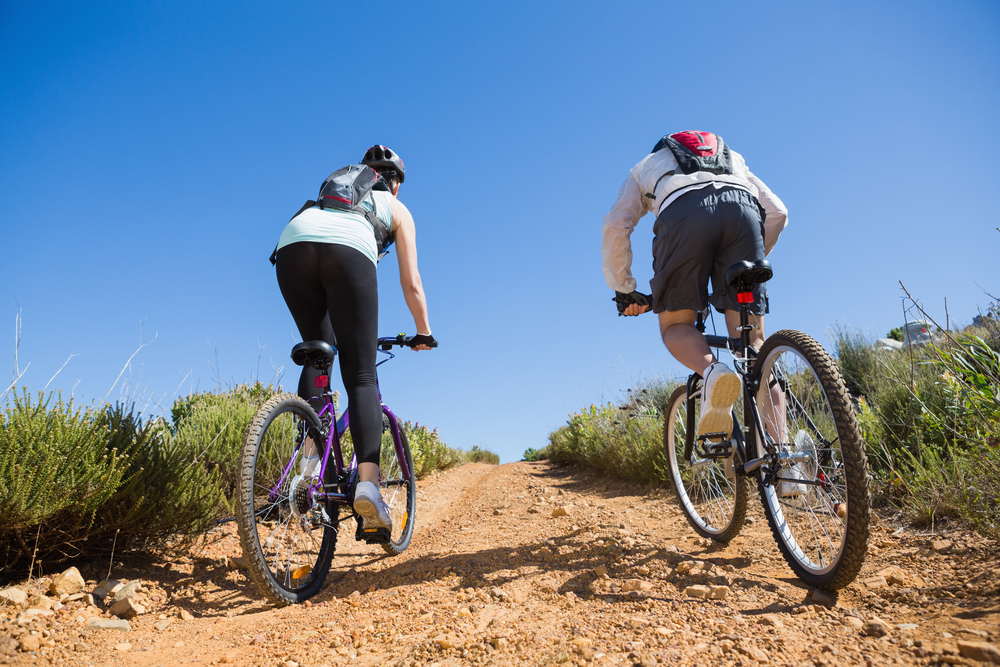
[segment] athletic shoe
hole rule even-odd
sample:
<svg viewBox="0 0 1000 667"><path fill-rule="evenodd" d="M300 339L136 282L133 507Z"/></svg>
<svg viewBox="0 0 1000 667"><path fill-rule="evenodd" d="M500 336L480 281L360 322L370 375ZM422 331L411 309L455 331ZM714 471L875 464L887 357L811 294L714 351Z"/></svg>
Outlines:
<svg viewBox="0 0 1000 667"><path fill-rule="evenodd" d="M813 440L808 433L800 429L795 436L793 455L808 453L815 455L815 446ZM781 481L778 486L778 496L786 498L804 495L807 489L807 485L785 481ZM789 479L808 479L804 463L796 461L781 472L780 476Z"/></svg>
<svg viewBox="0 0 1000 667"><path fill-rule="evenodd" d="M378 485L371 482L358 482L354 499L354 509L364 520L363 528L366 530L370 529L385 528L391 531L392 521L387 507L380 493Z"/></svg>
<svg viewBox="0 0 1000 667"><path fill-rule="evenodd" d="M696 432L699 436L708 433L720 433L730 434L733 428L733 423L731 411L739 394L741 386L740 377L726 365L720 362L713 362L706 371L702 391L701 414Z"/></svg>

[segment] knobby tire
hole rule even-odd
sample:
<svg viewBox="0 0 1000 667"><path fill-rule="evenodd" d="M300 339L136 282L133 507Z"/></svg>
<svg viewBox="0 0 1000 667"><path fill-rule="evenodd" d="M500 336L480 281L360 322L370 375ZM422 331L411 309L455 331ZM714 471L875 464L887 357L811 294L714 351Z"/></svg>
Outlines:
<svg viewBox="0 0 1000 667"><path fill-rule="evenodd" d="M327 515L319 524L310 521L308 533L303 527L302 518L292 515L288 495L289 480L285 480L276 500L272 502L266 493L280 478L280 470L290 456L294 457L292 475L298 472L301 449L294 434L289 435L287 427L301 420L314 435L317 447L324 446L318 439L322 429L319 418L308 403L296 395L285 393L268 399L258 410L246 431L238 464L235 511L241 546L246 559L250 578L269 601L278 605L303 602L320 590L329 570L336 545L337 529L332 525L338 509L333 503L325 503ZM278 562L282 547L288 553L295 548L299 532L316 547L293 560L290 554L283 563ZM270 545L262 544L259 528L266 527L265 516L279 527L269 535ZM321 543L316 548L317 531L322 531ZM291 548L282 544L291 537ZM328 462L328 477L332 467Z"/></svg>
<svg viewBox="0 0 1000 667"><path fill-rule="evenodd" d="M786 561L798 577L809 585L829 590L840 590L855 579L865 559L869 539L871 502L869 490L869 471L864 444L850 397L834 361L819 343L806 334L792 330L780 330L766 340L758 355L753 374L762 382L757 402L763 422L770 401L769 386L782 386L772 369L784 367L785 359L799 363L798 372L784 378L788 391L782 390L785 404L782 414L786 440L791 440L791 428L798 428L800 434L814 429L817 433L801 439L809 444L800 451L814 453L802 468L814 467L813 478L818 479L818 471L823 471L833 481L828 488L793 484L801 489L797 498L785 499L779 491L781 482L766 486L763 466L758 472L758 488L771 531ZM799 409L786 397L795 392L796 379L803 387L809 380L812 391L796 397L806 410ZM833 538L835 532L840 532L839 552L830 554L829 563L819 545L825 537L832 550L838 548ZM818 432L826 428L830 447L819 447L813 440L823 442ZM836 510L841 499L846 501L846 516L840 517ZM763 455L763 434L758 434L759 455ZM805 421L810 406L815 406L815 414L810 415L812 423ZM797 443L785 443L790 450L800 448ZM833 426L822 426L825 418L832 419ZM804 479L808 476L792 473L793 478ZM823 399L830 413L823 413ZM810 521L808 530L802 525Z"/></svg>

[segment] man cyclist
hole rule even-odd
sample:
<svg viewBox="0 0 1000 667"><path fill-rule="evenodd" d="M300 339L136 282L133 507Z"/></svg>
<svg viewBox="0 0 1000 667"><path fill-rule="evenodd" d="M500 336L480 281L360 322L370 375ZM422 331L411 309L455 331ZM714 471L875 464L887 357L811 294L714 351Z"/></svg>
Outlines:
<svg viewBox="0 0 1000 667"><path fill-rule="evenodd" d="M435 342L430 329L426 300L418 271L414 221L409 211L396 197L406 173L400 156L384 146L376 145L366 151L361 163L374 169L380 176L368 196L359 203L364 213L320 206L310 199L282 231L274 259L280 291L304 341L323 340L337 349L351 417L349 426L358 461L358 480L353 505L367 528L387 528L391 533L391 517L379 491L379 467L382 426L382 413L375 368L378 330L378 299L376 269L379 253L375 224L388 229L389 243L395 240L402 291L419 335L412 339L411 348L425 351ZM306 364L299 379L298 395L307 400L321 395L314 381L319 373ZM300 473L309 477L319 472L319 452L314 442L307 440Z"/></svg>
<svg viewBox="0 0 1000 667"><path fill-rule="evenodd" d="M610 212L604 217L602 250L604 275L619 304L627 304L622 314L633 317L651 309L658 314L661 336L667 348L680 363L704 377L701 415L696 433L729 432L731 425L730 411L740 391L740 380L733 370L716 359L703 335L695 328L696 314L711 304L724 313L730 337L738 335L739 305L731 287L725 281L726 270L735 262L761 260L770 252L788 221L784 204L747 168L743 158L712 133L690 131L664 136L654 147L652 152L631 169ZM632 253L630 236L639 220L648 212L655 213L651 297L637 292L631 271ZM751 320L751 343L759 350L764 340L763 317L768 311L766 288L762 284L756 288ZM707 288L709 280L713 283L711 299Z"/></svg>

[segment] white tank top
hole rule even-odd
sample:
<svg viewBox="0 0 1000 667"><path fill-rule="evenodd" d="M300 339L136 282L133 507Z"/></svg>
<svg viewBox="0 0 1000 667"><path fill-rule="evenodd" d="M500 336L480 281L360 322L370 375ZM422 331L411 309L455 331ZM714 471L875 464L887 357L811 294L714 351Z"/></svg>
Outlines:
<svg viewBox="0 0 1000 667"><path fill-rule="evenodd" d="M378 261L377 247L372 227L363 215L359 214L315 206L303 211L288 223L281 234L278 244L278 249L297 242L307 242L334 243L354 248L366 255L376 265ZM372 191L370 199L363 201L361 206L369 210L374 206L375 215L387 224L393 232L391 205L392 194L384 191Z"/></svg>

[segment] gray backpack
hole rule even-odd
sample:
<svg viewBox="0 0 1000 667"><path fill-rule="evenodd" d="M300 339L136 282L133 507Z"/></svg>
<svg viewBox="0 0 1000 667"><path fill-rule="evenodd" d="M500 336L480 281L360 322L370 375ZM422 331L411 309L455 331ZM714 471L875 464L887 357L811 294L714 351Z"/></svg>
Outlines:
<svg viewBox="0 0 1000 667"><path fill-rule="evenodd" d="M316 201L308 200L293 218L312 206L318 206L322 209L331 209L356 213L364 216L371 226L375 237L378 257L382 258L393 241L391 228L375 214L373 201L371 211L361 205L365 199L369 198L373 190L389 190L388 185L378 172L366 165L349 165L330 174L322 184ZM270 258L272 265L276 263L277 246Z"/></svg>

